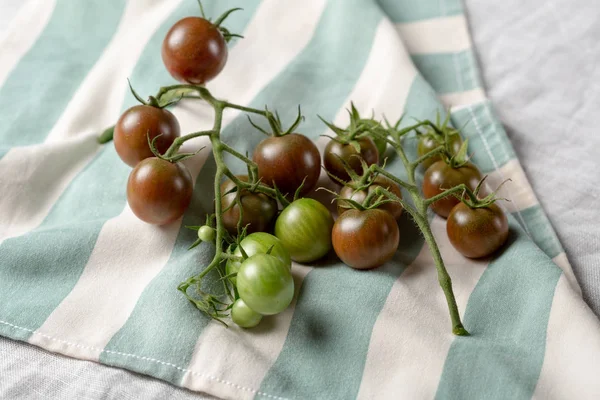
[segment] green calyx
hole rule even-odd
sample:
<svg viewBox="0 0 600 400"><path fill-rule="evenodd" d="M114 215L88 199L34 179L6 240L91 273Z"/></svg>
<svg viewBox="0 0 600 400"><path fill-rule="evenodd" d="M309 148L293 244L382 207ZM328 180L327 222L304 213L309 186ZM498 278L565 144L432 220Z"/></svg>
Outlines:
<svg viewBox="0 0 600 400"><path fill-rule="evenodd" d="M288 127L290 128L284 130L282 122L278 112L273 113L265 106L265 117L271 129L271 132L267 131L267 130L254 123L254 121L247 114L247 117L251 125L256 129L267 136L273 136L278 137L287 135L294 132L300 124L300 123L304 121L304 117L301 112L301 108L299 104L297 116L293 123Z"/></svg>
<svg viewBox="0 0 600 400"><path fill-rule="evenodd" d="M479 198L479 194L487 177L486 174L480 181L476 187L472 192L466 187L464 189L464 193L460 193L460 191L453 193L458 199L470 208L474 209L479 208L485 208L495 203L497 200L511 201L505 198L498 197L497 194L504 184L512 180L511 179L507 179L500 184L493 192L482 198Z"/></svg>
<svg viewBox="0 0 600 400"><path fill-rule="evenodd" d="M236 11L243 10L242 8L233 8L226 11L213 22L212 23L211 19L206 17L201 0L198 0L198 3L200 10L202 18L203 18L210 22L216 27L217 27L223 36L226 42L230 42L230 40L236 37L239 38L243 38L243 36L238 34L232 33L226 28L221 25L229 15Z"/></svg>

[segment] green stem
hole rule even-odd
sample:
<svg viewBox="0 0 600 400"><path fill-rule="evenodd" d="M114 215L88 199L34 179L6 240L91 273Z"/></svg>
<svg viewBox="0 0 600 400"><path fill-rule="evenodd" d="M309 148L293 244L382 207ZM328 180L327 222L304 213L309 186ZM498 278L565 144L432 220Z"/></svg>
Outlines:
<svg viewBox="0 0 600 400"><path fill-rule="evenodd" d="M463 192L463 194L467 194L472 201L476 203L478 202L476 195L464 184L460 184L449 189L445 190L441 193L430 198L424 201L425 205L428 207L435 202L447 197L452 196L459 192Z"/></svg>
<svg viewBox="0 0 600 400"><path fill-rule="evenodd" d="M261 115L265 117L268 117L271 113L267 111L239 105L223 101L222 103L225 108L231 108L250 113Z"/></svg>
<svg viewBox="0 0 600 400"><path fill-rule="evenodd" d="M428 245L436 266L439 283L444 293L448 307L452 325L452 330L455 335L464 336L469 336L468 332L464 327L461 321L460 315L453 290L451 278L446 269L440 252L430 227L428 220L425 218L420 217L415 220L421 231Z"/></svg>
<svg viewBox="0 0 600 400"><path fill-rule="evenodd" d="M437 147L420 157L418 159L411 163L411 166L414 170L420 164L426 160L436 155L445 152L445 148L442 144L442 146Z"/></svg>
<svg viewBox="0 0 600 400"><path fill-rule="evenodd" d="M177 152L184 143L189 140L197 137L206 136L212 136L215 132L213 129L208 131L202 131L193 133L183 136L177 138L167 150L163 156L166 159L171 159Z"/></svg>

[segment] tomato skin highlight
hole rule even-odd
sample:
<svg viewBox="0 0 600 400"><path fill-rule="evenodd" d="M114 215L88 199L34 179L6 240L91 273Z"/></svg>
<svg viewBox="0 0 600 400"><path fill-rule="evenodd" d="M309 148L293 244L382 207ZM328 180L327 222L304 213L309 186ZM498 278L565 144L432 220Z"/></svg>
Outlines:
<svg viewBox="0 0 600 400"><path fill-rule="evenodd" d="M333 247L339 258L347 265L356 269L371 269L382 265L393 257L398 247L400 235L397 223L389 212L378 209L374 209L362 211L353 209L345 212L336 220L332 234Z"/></svg>
<svg viewBox="0 0 600 400"><path fill-rule="evenodd" d="M134 167L142 160L154 156L148 144L148 135L151 140L160 135L155 142L155 146L160 154L164 154L176 138L180 136L180 126L175 116L168 110L146 105L136 105L125 111L120 117L115 126L113 136L115 148L120 158L129 166Z"/></svg>
<svg viewBox="0 0 600 400"><path fill-rule="evenodd" d="M349 182L350 178L344 167L343 160L358 174L362 174L362 166L360 160L361 157L368 165L377 164L379 160L379 153L373 139L367 137L363 137L356 140L359 144L361 150L359 154L351 144L343 144L333 139L329 141L325 148L323 158L324 162L324 166L328 173L335 176L345 182ZM333 182L338 182L332 178Z"/></svg>
<svg viewBox="0 0 600 400"><path fill-rule="evenodd" d="M296 191L304 181L304 185L300 193L301 197L312 190L316 184L320 175L321 157L318 149L314 143L304 135L293 133L282 136L266 138L258 144L253 153L253 160L258 166L258 175L265 184L276 187L285 195L289 197L294 195Z"/></svg>
<svg viewBox="0 0 600 400"><path fill-rule="evenodd" d="M261 321L263 316L250 308L242 299L237 299L233 305L231 311L231 315L232 321L242 328L251 328L257 326Z"/></svg>
<svg viewBox="0 0 600 400"><path fill-rule="evenodd" d="M226 63L228 55L227 42L217 27L206 19L198 17L186 17L174 24L168 32L163 42L161 53L164 65L172 76L177 80L181 82L195 84L203 84L215 78L222 70Z"/></svg>
<svg viewBox="0 0 600 400"><path fill-rule="evenodd" d="M271 230L273 221L277 212L277 201L262 193L253 193L243 189L240 200L243 210L241 228L247 227L247 233L260 232L266 232ZM226 180L221 184L222 206L222 210L228 210L223 213L222 218L223 223L228 232L236 236L238 232L237 228L240 215L240 207L236 204L227 209L231 204L235 202L236 192L225 194L236 186L232 180ZM248 177L241 174L238 178L243 181L248 181Z"/></svg>
<svg viewBox="0 0 600 400"><path fill-rule="evenodd" d="M488 256L492 254L502 247L507 240L509 231L507 218L503 211L494 203L487 207L472 209L463 203L459 203L453 209L447 220L446 230L450 241L457 251L466 257L471 258L480 258Z"/></svg>
<svg viewBox="0 0 600 400"><path fill-rule="evenodd" d="M402 194L399 186L390 179L382 175L378 175L371 186L367 190L355 191L350 187L346 186L341 189L339 193L339 197L337 203L338 216L351 209L344 200L340 201L339 199L351 199L361 204L364 201L368 194L374 192L379 186L385 189L402 199ZM398 203L392 202L381 205L377 208L389 212L398 222L402 214L403 210L402 205Z"/></svg>
<svg viewBox="0 0 600 400"><path fill-rule="evenodd" d="M291 259L289 254L279 239L273 235L263 232L256 232L247 236L241 241L239 246L234 250L233 255L239 257L243 255L240 249L241 246L248 257L261 253L266 254L272 246L271 254L269 254L278 258L290 268L291 268ZM238 272L242 262L233 259L229 259L226 264L226 274L229 275ZM236 276L229 279L235 284L237 283Z"/></svg>
<svg viewBox="0 0 600 400"><path fill-rule="evenodd" d="M191 202L193 190L193 182L189 170L182 163L173 163L155 157L142 160L130 173L127 185L127 200L132 211L141 220L150 224L161 225L173 222L181 217Z"/></svg>
<svg viewBox="0 0 600 400"><path fill-rule="evenodd" d="M461 167L457 168L453 168L443 161L437 161L426 170L423 180L422 188L425 199L428 199L456 186L460 184L464 184L472 190L476 188L482 177L480 172L475 165L468 163ZM447 218L452 210L452 208L458 204L460 200L454 196L449 196L435 202L431 205L432 210L442 217Z"/></svg>
<svg viewBox="0 0 600 400"><path fill-rule="evenodd" d="M425 135L420 136L417 147L417 155L420 157L433 150L443 144L443 142L438 141L437 138L431 135L423 134ZM451 155L457 154L463 142L462 138L457 132L449 135ZM425 170L438 161L442 160L442 156L439 154L422 161L421 165Z"/></svg>
<svg viewBox="0 0 600 400"><path fill-rule="evenodd" d="M327 254L331 248L331 233L334 222L330 212L324 205L313 199L307 198L303 198L293 202L284 209L276 221L275 228L275 236L279 238L284 247L289 253L292 260L299 262L310 262L318 260Z"/></svg>
<svg viewBox="0 0 600 400"><path fill-rule="evenodd" d="M253 310L263 315L271 315L279 313L285 310L289 305L293 299L294 293L294 281L289 267L277 257L266 254L258 253L244 261L241 266L237 276L237 288L241 299Z"/></svg>

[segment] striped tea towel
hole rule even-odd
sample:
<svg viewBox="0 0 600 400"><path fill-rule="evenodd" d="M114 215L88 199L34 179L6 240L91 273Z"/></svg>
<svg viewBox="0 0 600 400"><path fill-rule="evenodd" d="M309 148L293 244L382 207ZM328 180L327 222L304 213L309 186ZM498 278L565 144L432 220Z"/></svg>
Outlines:
<svg viewBox="0 0 600 400"><path fill-rule="evenodd" d="M529 185L512 148L483 91L460 0L204 0L206 12L214 16L237 5L245 8L228 19L227 28L246 37L232 43L226 70L208 86L219 97L260 108L267 104L278 109L284 119L292 119L300 103L307 118L300 131L317 141L327 131L316 114L340 124L348 123L345 109L352 99L363 114L429 118L451 106L453 123L468 137L475 161L494 187L507 178L513 178L502 190L510 216L509 246L495 258L473 261L460 256L447 241L444 220L434 216L431 223L453 281L459 307L471 337L453 337L445 302L428 249L410 220L403 220L401 246L393 261L372 272L355 271L336 261L293 267L298 295L290 308L251 330L227 329L203 316L179 294L175 286L207 265L213 255L207 243L187 252L195 233L183 227L200 223L212 208L212 179L216 166L208 148L185 162L196 179L194 201L182 220L165 227L148 226L135 218L127 205L124 191L130 168L120 161L112 145L97 145L96 134L115 122L121 112L136 103L125 85L128 77L143 97L172 82L160 59L160 44L170 26L184 16L199 14L194 0L31 0L25 5L0 44L0 334L73 357L121 367L224 398L320 399L447 398L459 399L600 398L600 324L582 300L564 251ZM230 111L225 115L223 138L240 151L250 151L262 138L238 112ZM186 100L173 109L185 133L200 130L212 123L208 107ZM189 150L208 143L198 138L185 144ZM400 175L403 167L391 162L388 169ZM407 142L414 155L415 142Z"/></svg>

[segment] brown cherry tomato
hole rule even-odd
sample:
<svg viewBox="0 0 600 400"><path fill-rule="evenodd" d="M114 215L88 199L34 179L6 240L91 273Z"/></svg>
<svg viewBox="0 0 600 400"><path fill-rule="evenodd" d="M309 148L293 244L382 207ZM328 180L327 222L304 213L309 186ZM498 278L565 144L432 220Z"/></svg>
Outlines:
<svg viewBox="0 0 600 400"><path fill-rule="evenodd" d="M352 187L344 186L340 191L337 203L338 216L351 209L347 202L345 202L341 199L350 199L362 204L368 194L374 192L379 186L389 191L401 199L402 199L402 194L399 186L390 179L382 175L378 175L367 190L355 191ZM398 203L393 202L384 204L377 208L388 212L398 221L402 215L403 207Z"/></svg>
<svg viewBox="0 0 600 400"><path fill-rule="evenodd" d="M370 269L380 266L390 259L396 252L399 242L399 230L395 219L386 211L375 209L361 211L354 209L345 212L337 219L333 227L332 236L332 241L334 249L339 258L347 265L356 269Z"/></svg>
<svg viewBox="0 0 600 400"><path fill-rule="evenodd" d="M419 139L417 149L417 153L419 158L443 144L443 139L441 142L437 136L433 136L432 134L423 134ZM455 133L449 135L451 154L454 155L459 151L463 141L457 130ZM424 161L421 164L425 170L430 166L436 162L442 160L441 156L439 154L428 158Z"/></svg>
<svg viewBox="0 0 600 400"><path fill-rule="evenodd" d="M253 193L246 190L242 190L240 201L242 206L242 215L241 228L247 227L247 233L260 232L269 232L272 227L274 219L277 213L277 201L266 195L261 193ZM238 222L240 218L240 208L238 204L230 205L235 202L236 192L225 194L236 186L231 180L227 180L221 184L222 205L223 210L227 209L222 218L225 228L233 235L238 234ZM248 177L243 175L237 176L240 180L247 181Z"/></svg>
<svg viewBox="0 0 600 400"><path fill-rule="evenodd" d="M349 181L350 177L344 167L344 163L340 160L344 160L353 170L359 174L363 172L360 160L361 158L369 165L378 163L379 159L379 153L373 140L368 137L363 137L356 140L360 146L360 153L350 144L344 144L334 140L330 140L324 151L324 166L328 173L335 176L345 182Z"/></svg>
<svg viewBox="0 0 600 400"><path fill-rule="evenodd" d="M187 17L177 22L168 32L163 42L162 49L162 59L169 73L178 81L195 84L203 84L217 76L225 66L228 54L227 44L225 39L217 27L206 19L198 17Z"/></svg>
<svg viewBox="0 0 600 400"><path fill-rule="evenodd" d="M151 224L162 225L170 223L181 217L191 202L193 190L193 182L189 170L181 163L173 163L155 157L151 157L141 161L130 173L127 186L127 197L129 205L134 214L143 221Z"/></svg>
<svg viewBox="0 0 600 400"><path fill-rule="evenodd" d="M447 233L450 241L457 251L469 258L479 258L488 256L497 251L506 242L508 235L508 222L505 214L495 203L487 207L473 209L463 203L460 203L454 207L447 220Z"/></svg>
<svg viewBox="0 0 600 400"><path fill-rule="evenodd" d="M176 138L180 136L180 126L175 116L168 110L146 105L137 105L130 108L123 113L117 122L114 129L114 142L116 151L122 160L127 164L134 167L142 160L154 156L148 144L148 136L152 139L159 135L155 142L155 146L162 155L167 150Z"/></svg>
<svg viewBox="0 0 600 400"><path fill-rule="evenodd" d="M453 168L443 161L437 161L427 169L424 176L422 187L423 193L426 199L428 199L460 184L464 184L472 190L475 189L482 178L480 172L475 165L468 163L461 167L457 168ZM438 215L447 218L454 206L460 202L455 196L449 196L433 203L431 207Z"/></svg>
<svg viewBox="0 0 600 400"><path fill-rule="evenodd" d="M320 154L314 143L304 135L293 133L282 136L267 138L260 142L255 149L253 155L253 160L258 166L258 174L264 183L271 186L276 186L284 195L293 196L304 180L304 185L300 193L301 196L313 189L317 182L320 174Z"/></svg>

